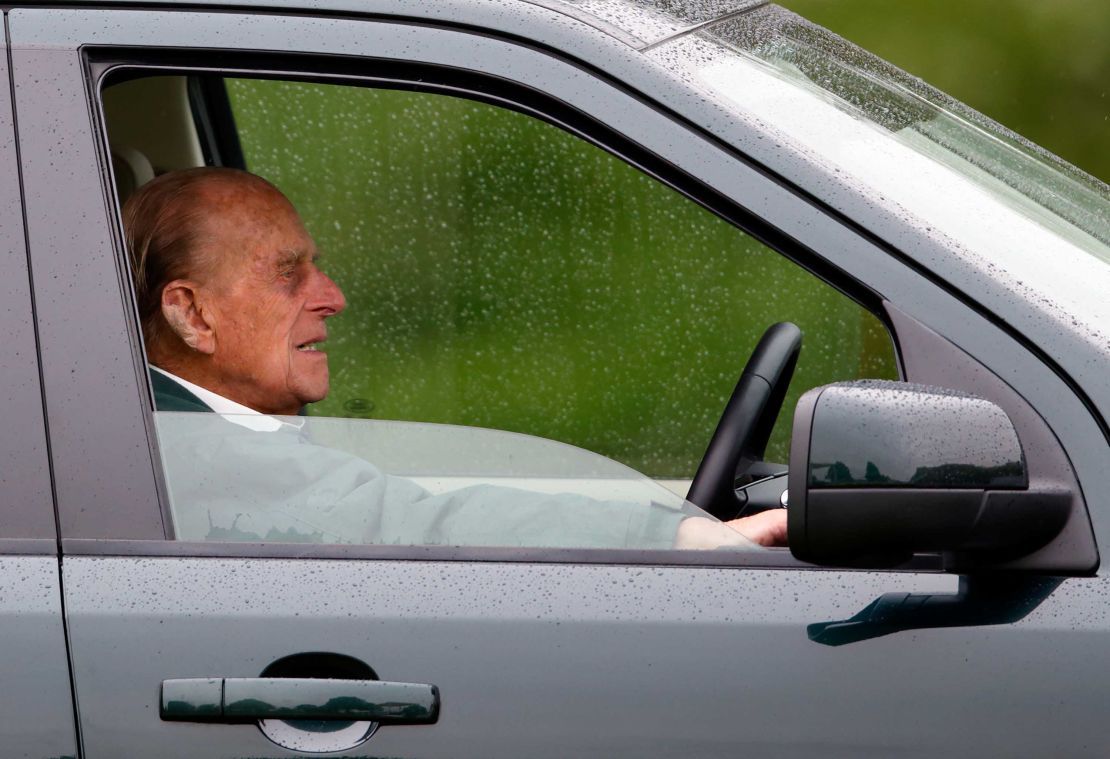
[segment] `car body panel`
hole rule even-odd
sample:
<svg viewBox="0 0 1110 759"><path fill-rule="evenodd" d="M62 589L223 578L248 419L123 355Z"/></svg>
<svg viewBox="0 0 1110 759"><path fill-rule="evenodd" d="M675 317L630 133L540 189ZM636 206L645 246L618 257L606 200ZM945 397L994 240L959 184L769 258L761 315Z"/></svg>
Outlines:
<svg viewBox="0 0 1110 759"><path fill-rule="evenodd" d="M385 16L428 20L452 24L459 23L509 33L522 33L533 39L568 40L581 35L577 25L584 25L600 31L630 47L645 47L687 33L716 20L765 5L769 0L711 0L707 2L672 2L665 0L524 0L504 4L488 0L448 0L444 2L399 2L395 0L325 0L304 3L293 0L262 0L237 4L237 8L268 12L296 11L309 9L322 16L336 15ZM164 8L176 8L186 11L226 7L220 0L172 0L158 4ZM117 6L149 7L147 0L121 0ZM559 23L552 24L552 11L576 23L568 27ZM32 1L19 3L22 8L51 4ZM78 1L66 4L71 7L96 4ZM529 19L541 21L532 27Z"/></svg>
<svg viewBox="0 0 1110 759"><path fill-rule="evenodd" d="M0 364L0 396L3 400L5 428L21 431L20 436L8 435L0 439L0 490L6 507L0 513L0 538L15 538L56 540L53 507L34 324L26 316L32 312L31 291L14 125L6 45L0 40L0 302L5 306L0 312L0 325L8 347Z"/></svg>
<svg viewBox="0 0 1110 759"><path fill-rule="evenodd" d="M58 558L53 556L3 555L0 559L0 633L7 653L0 658L0 678L4 684L4 708L0 715L0 731L6 756L45 759L72 758L78 756L70 675L66 653L66 636L63 622Z"/></svg>
<svg viewBox="0 0 1110 759"><path fill-rule="evenodd" d="M0 439L0 605L0 637L6 648L0 659L0 678L6 695L0 715L0 732L5 756L44 758L77 757L77 744L62 609L57 542L33 321L27 319L31 306L18 167L6 45L0 39L0 304L0 322L8 348L0 362L0 396L3 400L6 430L19 432Z"/></svg>
<svg viewBox="0 0 1110 759"><path fill-rule="evenodd" d="M414 562L70 557L64 569L87 757L107 757L156 746L160 756L267 756L267 740L251 725L170 724L152 719L159 681L178 677L255 677L273 660L302 651L332 651L362 659L384 680L433 683L440 688L443 712L436 726L384 726L357 755L446 757L577 756L797 756L981 755L1042 756L1085 735L1085 755L1098 756L1107 749L1098 696L1109 655L1100 643L1110 618L1076 614L1081 605L1097 603L1097 582L1070 579L1018 625L908 631L843 647L822 646L807 638L807 625L850 617L883 593L952 593L957 579L945 575L735 569Z"/></svg>

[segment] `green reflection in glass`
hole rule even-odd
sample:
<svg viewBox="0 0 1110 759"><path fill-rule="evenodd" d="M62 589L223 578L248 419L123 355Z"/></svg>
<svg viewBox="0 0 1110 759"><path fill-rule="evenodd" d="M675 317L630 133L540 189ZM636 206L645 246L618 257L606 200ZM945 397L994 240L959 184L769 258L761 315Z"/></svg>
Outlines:
<svg viewBox="0 0 1110 759"><path fill-rule="evenodd" d="M297 206L325 256L324 267L347 293L348 310L330 322L331 395L309 413L463 424L517 431L567 442L607 455L653 477L691 477L749 353L768 324L792 320L806 332L799 368L767 456L785 462L793 404L804 389L840 379L896 376L891 342L877 319L800 268L694 203L592 145L531 117L478 103L439 95L292 82L227 80L248 168L276 183Z"/></svg>

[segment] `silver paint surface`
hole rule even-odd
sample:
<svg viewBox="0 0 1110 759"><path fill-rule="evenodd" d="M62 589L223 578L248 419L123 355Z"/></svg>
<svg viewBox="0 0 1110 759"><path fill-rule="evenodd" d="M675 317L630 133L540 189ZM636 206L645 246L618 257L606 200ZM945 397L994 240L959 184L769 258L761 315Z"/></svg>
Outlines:
<svg viewBox="0 0 1110 759"><path fill-rule="evenodd" d="M0 511L0 538L54 538L56 534L51 497L41 391L39 381L37 351L33 323L28 317L31 312L31 295L19 178L6 45L0 38L0 329L4 333L5 350L0 361L0 406L4 411L6 429L19 430L20 434L0 436L0 497L7 506Z"/></svg>
<svg viewBox="0 0 1110 759"><path fill-rule="evenodd" d="M302 651L332 651L361 658L386 679L437 683L443 691L444 717L437 726L385 728L356 756L565 756L571 744L576 756L1105 756L1110 743L1106 726L1108 593L1104 578L1067 580L1023 621L1011 625L908 631L835 649L807 639L806 624L850 617L885 592L953 592L956 578L940 575L702 568L352 561L80 558L66 558L64 574L87 756L273 756L276 751L253 726L169 726L156 719L157 684L168 677L255 676L273 659ZM996 372L1043 415L1074 465L1103 543L1110 537L1110 469L1104 440L1087 409L1053 371L962 302L715 145L547 55L476 36L355 21L127 11L16 11L12 15L20 87L41 134L28 139L24 161L37 214L31 240L37 264L82 248L93 254L42 292L57 300L87 284L110 295L94 305L89 319L115 326L102 357L50 354L51 399L82 387L61 379L70 368L89 386L130 385L113 403L137 405L137 370L122 328L118 276L99 185L76 44L193 45L403 56L458 63L529 83L585 109L760 215L941 333ZM526 5L373 2L327 4L336 9L401 14L519 34L598 66L828 203L1020 328L1080 382L1105 414L1110 401L1106 346L1055 328L1030 289L1020 298L981 278L963 278L962 252L898 220L892 210L774 143L756 119L742 119L688 87L670 44L659 47L650 61L595 25ZM123 493L91 465L59 492L76 514L149 513L152 485ZM121 444L93 452L110 472L151 463L133 414L116 430ZM59 434L74 462L97 428L89 424ZM39 314L51 339L63 340L65 308ZM81 187L75 222L50 202ZM73 399L60 407L81 421L91 419ZM910 367L909 377L927 379L930 368Z"/></svg>
<svg viewBox="0 0 1110 759"><path fill-rule="evenodd" d="M58 758L77 756L69 672L66 656L66 642L63 629L58 560L54 557L4 556L0 558L0 638L3 642L3 652L0 656L0 681L2 685L3 705L0 709L0 754L6 757Z"/></svg>

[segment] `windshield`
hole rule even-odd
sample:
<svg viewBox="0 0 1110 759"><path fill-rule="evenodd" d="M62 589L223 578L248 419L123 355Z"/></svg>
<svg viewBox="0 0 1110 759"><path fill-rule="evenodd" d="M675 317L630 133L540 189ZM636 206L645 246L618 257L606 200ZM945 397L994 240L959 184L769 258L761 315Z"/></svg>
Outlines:
<svg viewBox="0 0 1110 759"><path fill-rule="evenodd" d="M775 7L714 27L711 38L762 64L762 75L748 71L739 77L736 65L721 60L703 70L702 79L731 99L750 104L754 96L768 106L767 88L778 90L772 99L821 133L806 141L827 155L830 147L865 140L859 128L864 125L941 168L928 171L929 182L941 181L944 187L955 188L961 179L1000 204L1107 263L1110 259L1110 188L931 87L820 28ZM882 151L872 147L873 155L839 153L852 172L875 175L864 162ZM899 174L888 176L890 186L912 185L915 177L898 164ZM969 189L957 190L961 199L968 199ZM788 82L795 94L780 92Z"/></svg>

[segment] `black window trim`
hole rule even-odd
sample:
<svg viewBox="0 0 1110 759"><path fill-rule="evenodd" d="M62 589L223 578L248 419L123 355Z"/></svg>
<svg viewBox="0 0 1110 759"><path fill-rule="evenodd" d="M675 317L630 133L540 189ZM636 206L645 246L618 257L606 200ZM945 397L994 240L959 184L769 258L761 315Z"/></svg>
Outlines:
<svg viewBox="0 0 1110 759"><path fill-rule="evenodd" d="M206 165L222 166L247 170L227 91L222 76L188 76L187 81L187 93Z"/></svg>

